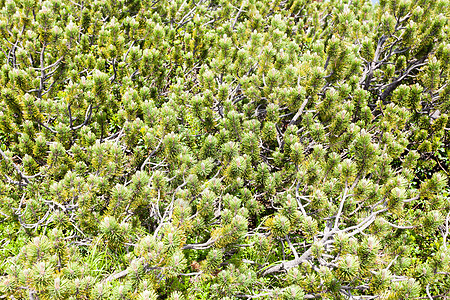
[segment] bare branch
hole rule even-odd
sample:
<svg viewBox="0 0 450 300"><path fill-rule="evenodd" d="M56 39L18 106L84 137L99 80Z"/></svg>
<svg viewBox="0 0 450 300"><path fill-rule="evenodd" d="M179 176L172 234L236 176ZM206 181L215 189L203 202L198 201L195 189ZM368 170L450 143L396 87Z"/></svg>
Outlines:
<svg viewBox="0 0 450 300"><path fill-rule="evenodd" d="M30 183L29 179L29 176L24 175L18 166L0 149L0 153L3 158L8 161L10 161L14 168L19 174L24 181L25 181L25 185ZM8 180L12 180L10 179L8 178ZM22 184L21 182L20 184Z"/></svg>
<svg viewBox="0 0 450 300"><path fill-rule="evenodd" d="M154 150L150 153L142 165L140 169L142 171L143 171L145 167L148 163L149 159L157 152L162 143L163 139L161 138L158 144Z"/></svg>
<svg viewBox="0 0 450 300"><path fill-rule="evenodd" d="M302 114L309 100L309 97L306 97L301 106L293 118L289 123L289 125L295 125L298 119Z"/></svg>
<svg viewBox="0 0 450 300"><path fill-rule="evenodd" d="M92 104L90 104L87 109L85 115L85 119L83 123L77 126L73 127L74 130L80 129L82 127L88 124L89 121L91 117L92 113Z"/></svg>

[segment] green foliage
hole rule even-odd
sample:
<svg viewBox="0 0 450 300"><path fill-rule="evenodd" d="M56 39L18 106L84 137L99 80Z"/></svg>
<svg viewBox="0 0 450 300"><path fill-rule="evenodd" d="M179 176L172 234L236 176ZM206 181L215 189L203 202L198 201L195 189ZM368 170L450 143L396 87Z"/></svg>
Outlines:
<svg viewBox="0 0 450 300"><path fill-rule="evenodd" d="M0 262L0 295L13 299L311 299L345 299L359 296L386 299L443 298L449 293L450 209L448 178L449 166L450 60L449 1L380 0L374 7L368 0L292 1L247 0L155 1L36 1L0 0L0 85Z"/></svg>

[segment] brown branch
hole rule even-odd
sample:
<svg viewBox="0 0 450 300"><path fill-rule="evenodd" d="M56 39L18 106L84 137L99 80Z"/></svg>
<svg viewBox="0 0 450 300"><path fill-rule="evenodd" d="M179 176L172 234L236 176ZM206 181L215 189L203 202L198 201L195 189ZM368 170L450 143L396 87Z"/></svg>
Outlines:
<svg viewBox="0 0 450 300"><path fill-rule="evenodd" d="M208 241L204 243L192 244L187 244L182 247L183 250L192 249L197 250L210 248L214 243L217 240L215 239L209 239Z"/></svg>

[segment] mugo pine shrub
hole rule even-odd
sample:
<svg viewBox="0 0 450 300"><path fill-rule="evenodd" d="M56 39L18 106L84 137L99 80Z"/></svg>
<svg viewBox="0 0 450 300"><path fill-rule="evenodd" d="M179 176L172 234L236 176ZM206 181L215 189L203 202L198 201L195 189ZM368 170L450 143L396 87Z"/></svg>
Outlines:
<svg viewBox="0 0 450 300"><path fill-rule="evenodd" d="M310 1L302 0L94 0L5 0L0 2L0 267L0 298L15 299L350 299L442 299L450 297L450 203L448 194L450 83L450 0L381 0L374 7L369 0Z"/></svg>

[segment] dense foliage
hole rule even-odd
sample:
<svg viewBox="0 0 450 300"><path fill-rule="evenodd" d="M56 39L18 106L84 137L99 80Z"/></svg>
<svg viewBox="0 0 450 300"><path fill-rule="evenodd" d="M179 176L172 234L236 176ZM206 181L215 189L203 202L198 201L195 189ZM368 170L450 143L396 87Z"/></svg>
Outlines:
<svg viewBox="0 0 450 300"><path fill-rule="evenodd" d="M450 295L450 205L446 174L448 169L450 90L450 0L382 0L373 7L370 0L313 1L303 0L93 0L2 0L0 4L0 240L0 299L231 299L242 298L291 299L441 299Z"/></svg>

